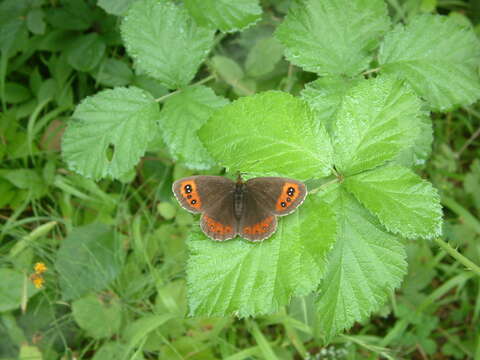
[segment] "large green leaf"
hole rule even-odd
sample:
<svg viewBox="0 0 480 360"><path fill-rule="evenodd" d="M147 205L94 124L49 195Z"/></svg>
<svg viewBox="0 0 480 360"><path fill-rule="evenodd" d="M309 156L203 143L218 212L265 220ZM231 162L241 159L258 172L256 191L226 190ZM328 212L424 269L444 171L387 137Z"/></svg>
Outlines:
<svg viewBox="0 0 480 360"><path fill-rule="evenodd" d="M445 110L455 105L467 105L477 100L480 96L480 80L478 75L477 68L480 57L480 44L473 30L462 26L453 18L431 15L424 15L413 18L407 26L397 25L395 29L386 36L380 48L379 56L382 72L395 74L408 80L419 95L427 100L432 109L439 110Z"/></svg>
<svg viewBox="0 0 480 360"><path fill-rule="evenodd" d="M199 137L209 152L223 165L234 170L274 173L292 177L302 180L310 178L327 176L331 172L332 154L330 142L324 127L316 121L314 114L305 102L286 93L275 91L270 91L248 97L241 98L215 112L208 122L199 131Z"/></svg>
<svg viewBox="0 0 480 360"><path fill-rule="evenodd" d="M325 257L335 238L335 218L328 205L317 199L308 198L298 211L279 221L277 232L270 238L260 243L250 243L236 239L223 243L213 242L198 231L193 234L188 241L190 257L187 267L187 273L190 313L196 315L223 316L234 313L240 316L245 316L276 311L282 306L287 304L293 295L304 295L314 290L322 277L326 265ZM317 215L322 211L322 217Z"/></svg>
<svg viewBox="0 0 480 360"><path fill-rule="evenodd" d="M366 69L372 59L372 52L378 44L380 38L388 29L390 24L385 3L381 0L305 0L298 3L293 3L284 22L279 26L276 35L286 48L286 56L289 61L305 69L322 75L335 74L354 75Z"/></svg>
<svg viewBox="0 0 480 360"><path fill-rule="evenodd" d="M400 166L393 165L383 167L346 178L345 183L347 189L353 193L362 204L379 218L380 222L391 232L398 233L408 238L414 238L418 237L429 238L437 237L441 234L442 214L439 195L429 182L422 179L410 170Z"/></svg>
<svg viewBox="0 0 480 360"><path fill-rule="evenodd" d="M139 0L130 7L121 27L122 35L128 52L136 61L138 68L160 81L170 88L179 88L187 85L195 75L199 66L205 59L213 44L214 31L200 27L193 21L184 9L168 1L156 0Z"/></svg>
<svg viewBox="0 0 480 360"><path fill-rule="evenodd" d="M76 299L92 291L99 291L104 289L119 275L123 261L122 245L120 240L108 226L101 224L92 224L74 229L63 241L57 255L55 267L60 279L60 285L62 292L62 296L64 300Z"/></svg>
<svg viewBox="0 0 480 360"><path fill-rule="evenodd" d="M339 109L346 94L352 87L358 84L361 78L357 77L352 79L350 78L339 76L325 76L327 77L322 77L310 83L306 84L305 89L301 91L301 96L316 112L318 121L323 122L329 131L335 119L336 114Z"/></svg>
<svg viewBox="0 0 480 360"><path fill-rule="evenodd" d="M329 191L325 196L333 201L333 206L336 212L338 224L336 242L328 258L328 269L320 287L320 296L317 303L318 319L317 323L320 330L326 338L330 339L339 332L352 326L355 321L361 321L383 304L390 293L399 286L407 268L405 248L397 238L385 232L376 219L371 215L350 195L340 185Z"/></svg>
<svg viewBox="0 0 480 360"><path fill-rule="evenodd" d="M85 99L77 107L63 137L62 149L64 157L70 168L87 177L97 179L107 176L118 178L132 170L146 150L149 142L157 130L155 121L158 116L158 106L151 95L137 88L131 87L103 91ZM109 160L107 152L109 150L114 151Z"/></svg>
<svg viewBox="0 0 480 360"><path fill-rule="evenodd" d="M165 101L165 105L162 109L158 123L162 131L163 138L174 158L183 161L187 167L195 169L208 169L215 163L202 144L199 140L196 132L208 119L214 111L214 110L227 104L229 101L224 98L217 96L210 88L202 86L187 87L179 93L170 97Z"/></svg>
<svg viewBox="0 0 480 360"><path fill-rule="evenodd" d="M347 175L370 169L380 165L394 158L403 150L413 145L419 131L419 118L422 114L420 101L413 91L401 81L391 78L378 77L374 79L364 81L350 91L343 101L342 105L337 115L334 134L335 164L342 174Z"/></svg>
<svg viewBox="0 0 480 360"><path fill-rule="evenodd" d="M262 9L259 5L257 0L185 0L185 5L191 15L200 26L211 27L218 29L224 32L232 32L242 30L258 21L261 17Z"/></svg>

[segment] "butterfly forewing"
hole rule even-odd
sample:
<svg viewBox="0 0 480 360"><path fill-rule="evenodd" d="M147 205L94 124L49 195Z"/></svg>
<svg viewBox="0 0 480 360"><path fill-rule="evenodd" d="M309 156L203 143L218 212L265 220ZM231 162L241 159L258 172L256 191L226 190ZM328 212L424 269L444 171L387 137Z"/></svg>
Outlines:
<svg viewBox="0 0 480 360"><path fill-rule="evenodd" d="M247 192L256 199L267 210L278 216L282 216L287 215L295 210L304 200L307 194L306 186L302 182L293 179L278 177L260 177L248 180L246 183Z"/></svg>
<svg viewBox="0 0 480 360"><path fill-rule="evenodd" d="M232 238L236 235L238 226L233 211L233 207L235 183L231 180L220 176L193 176L178 180L173 185L173 191L177 199L184 208L189 211L195 213L203 213L200 223L203 232L208 236L215 240L226 240Z"/></svg>
<svg viewBox="0 0 480 360"><path fill-rule="evenodd" d="M175 196L183 208L194 213L201 213L216 204L228 194L233 192L236 184L230 179L219 176L190 176L192 177L183 178L174 182L172 188Z"/></svg>

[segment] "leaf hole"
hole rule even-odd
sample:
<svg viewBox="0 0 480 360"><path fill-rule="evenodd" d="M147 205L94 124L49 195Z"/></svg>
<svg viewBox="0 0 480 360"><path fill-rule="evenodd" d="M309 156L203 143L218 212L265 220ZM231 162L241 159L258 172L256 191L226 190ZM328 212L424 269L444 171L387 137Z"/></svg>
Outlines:
<svg viewBox="0 0 480 360"><path fill-rule="evenodd" d="M112 161L114 155L115 149L115 145L110 143L106 149L106 153L105 154L109 162Z"/></svg>

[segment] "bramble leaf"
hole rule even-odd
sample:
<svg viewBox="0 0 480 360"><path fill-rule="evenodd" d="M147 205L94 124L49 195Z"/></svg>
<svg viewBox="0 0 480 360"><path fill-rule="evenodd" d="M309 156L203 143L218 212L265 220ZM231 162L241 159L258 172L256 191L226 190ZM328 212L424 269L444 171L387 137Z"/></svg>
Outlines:
<svg viewBox="0 0 480 360"><path fill-rule="evenodd" d="M437 192L429 182L422 179L409 169L395 165L390 165L352 176L345 179L345 187L368 209L377 216L381 223L390 231L408 238L432 238L441 235L442 213L439 196Z"/></svg>
<svg viewBox="0 0 480 360"><path fill-rule="evenodd" d="M395 161L397 164L409 167L420 167L424 166L430 155L432 150L433 136L433 124L429 114L425 114L420 117L418 124L419 128L419 132L415 141L411 147L404 150L399 154Z"/></svg>
<svg viewBox="0 0 480 360"><path fill-rule="evenodd" d="M413 145L419 131L418 121L421 114L421 102L412 90L400 81L393 78L378 77L374 79L364 81L350 91L344 99L334 126L334 144L336 159L335 164L343 175L353 174L373 168L395 158L403 150Z"/></svg>
<svg viewBox="0 0 480 360"><path fill-rule="evenodd" d="M165 105L162 109L158 123L162 131L163 138L168 147L174 159L179 159L184 162L187 167L194 169L207 169L214 165L215 163L198 138L197 131L208 119L216 109L228 104L228 100L222 97L216 96L212 89L204 86L195 86L186 88L179 93L172 96L165 101Z"/></svg>
<svg viewBox="0 0 480 360"><path fill-rule="evenodd" d="M112 90L105 90L83 100L77 107L63 137L62 147L63 155L70 168L87 177L97 179L108 176L118 178L130 171L137 163L146 150L149 142L157 130L154 122L158 116L158 107L151 95L135 87L128 88L116 88ZM109 160L109 150L114 151Z"/></svg>
<svg viewBox="0 0 480 360"><path fill-rule="evenodd" d="M199 66L205 59L213 44L214 31L197 26L184 9L168 1L152 0L139 0L130 7L121 27L122 35L128 52L136 61L137 67L151 76L161 81L169 88L174 89L188 85L196 73Z"/></svg>
<svg viewBox="0 0 480 360"><path fill-rule="evenodd" d="M318 328L328 340L341 331L352 326L355 321L361 321L381 306L392 291L399 286L407 268L405 248L397 238L385 232L375 218L371 215L349 194L340 186L336 186L323 196L333 201L332 205L337 216L337 237L333 250L329 253L327 273L321 283L319 292L320 296L317 303Z"/></svg>
<svg viewBox="0 0 480 360"><path fill-rule="evenodd" d="M293 3L284 21L277 29L276 36L286 47L285 55L288 60L308 71L315 72L322 75L355 75L366 69L372 59L372 51L377 47L380 37L388 30L390 23L385 3L381 0L305 0L299 3Z"/></svg>
<svg viewBox="0 0 480 360"><path fill-rule="evenodd" d="M361 78L350 78L338 76L325 76L307 84L301 93L301 97L316 111L318 121L324 123L327 129L330 130L336 114L340 107L345 96L351 88L358 84Z"/></svg>
<svg viewBox="0 0 480 360"><path fill-rule="evenodd" d="M256 23L261 17L262 9L259 5L257 0L185 0L185 6L191 15L200 26L211 27L221 30L223 32L233 32L242 30Z"/></svg>
<svg viewBox="0 0 480 360"><path fill-rule="evenodd" d="M335 238L335 218L328 205L320 200L308 198L298 211L279 221L277 232L271 238L259 243L251 243L244 241L234 240L222 243L211 241L198 231L191 236L188 243L191 254L187 266L187 273L190 313L194 315L221 316L234 313L240 316L246 316L277 311L279 307L287 304L293 295L304 295L312 291L317 287L325 268L325 257ZM325 216L318 218L318 212L320 208Z"/></svg>
<svg viewBox="0 0 480 360"><path fill-rule="evenodd" d="M207 149L219 163L228 168L247 172L270 173L292 177L302 180L310 178L327 176L331 172L332 156L332 151L329 138L323 126L317 122L313 112L305 102L286 93L275 91L269 91L252 96L241 98L215 112L208 122L199 131L199 137Z"/></svg>
<svg viewBox="0 0 480 360"><path fill-rule="evenodd" d="M425 99L433 110L446 110L456 105L467 105L480 98L480 79L477 71L478 61L480 54L480 44L473 30L460 25L452 18L435 15L423 15L413 18L407 26L397 25L393 31L387 34L380 48L379 57L382 72L397 75L407 80L419 95Z"/></svg>

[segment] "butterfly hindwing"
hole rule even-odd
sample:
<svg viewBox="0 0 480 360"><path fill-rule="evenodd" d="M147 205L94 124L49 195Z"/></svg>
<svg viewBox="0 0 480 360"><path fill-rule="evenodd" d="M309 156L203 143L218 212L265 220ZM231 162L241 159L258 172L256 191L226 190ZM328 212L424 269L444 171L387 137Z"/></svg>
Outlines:
<svg viewBox="0 0 480 360"><path fill-rule="evenodd" d="M264 208L263 203L247 190L244 199L244 210L241 218L240 219L238 232L242 238L252 241L261 241L271 236L275 232L277 225L277 221L276 216L266 209Z"/></svg>
<svg viewBox="0 0 480 360"><path fill-rule="evenodd" d="M234 208L233 204L234 200L234 193L229 191L225 196L209 206L202 215L200 222L201 229L206 235L215 240L222 241L235 237L238 231L238 222L234 214Z"/></svg>
<svg viewBox="0 0 480 360"><path fill-rule="evenodd" d="M261 177L251 179L246 182L247 192L260 202L266 210L271 211L274 215L281 216L287 215L295 210L304 200L307 194L306 186L302 182L293 179L278 177Z"/></svg>

